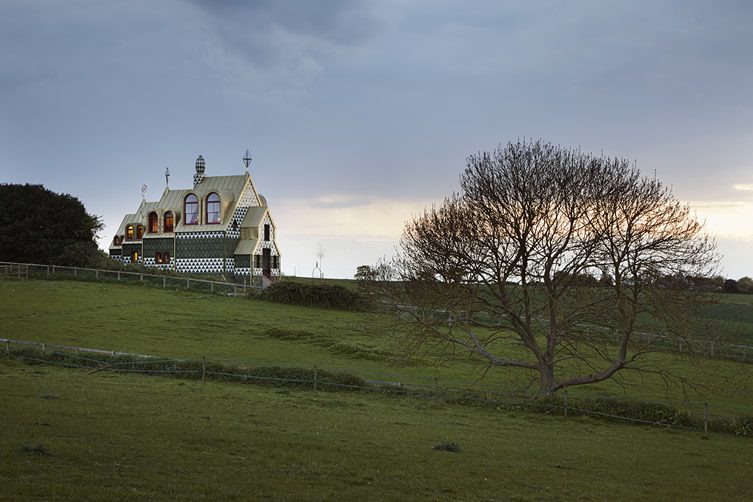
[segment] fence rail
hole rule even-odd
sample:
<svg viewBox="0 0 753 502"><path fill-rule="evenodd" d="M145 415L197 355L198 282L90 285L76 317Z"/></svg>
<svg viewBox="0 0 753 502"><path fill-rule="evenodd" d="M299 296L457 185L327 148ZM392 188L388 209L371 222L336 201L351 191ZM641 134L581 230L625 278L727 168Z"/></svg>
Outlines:
<svg viewBox="0 0 753 502"><path fill-rule="evenodd" d="M225 282L194 278L183 276L114 270L28 263L0 262L0 278L9 278L21 280L36 279L58 279L62 278L80 280L109 281L149 284L155 285L164 289L171 288L190 289L234 296L244 295L250 290L257 290L262 288L261 284Z"/></svg>
<svg viewBox="0 0 753 502"><path fill-rule="evenodd" d="M565 389L562 400L542 402L531 399L505 399L499 394L455 387L440 387L435 378L432 386L383 379L363 380L354 376L329 372L316 366L310 369L278 366L269 367L284 372L280 375L263 371L265 367L249 368L230 368L208 362L206 358L196 359L177 359L125 352L5 338L0 338L0 347L5 358L19 360L33 364L48 364L71 368L87 369L89 374L101 372L136 373L199 380L211 379L249 384L294 386L317 391L361 391L405 395L421 399L436 399L451 403L501 407L508 409L568 416L583 415L630 423L707 432L711 430L753 437L753 417L734 417L711 414L707 403L688 403L697 410L666 415L667 406L661 403L640 403L660 407L661 420L652 419L653 414L645 417L640 409L636 416L630 416L607 409L591 409L578 402L571 402Z"/></svg>

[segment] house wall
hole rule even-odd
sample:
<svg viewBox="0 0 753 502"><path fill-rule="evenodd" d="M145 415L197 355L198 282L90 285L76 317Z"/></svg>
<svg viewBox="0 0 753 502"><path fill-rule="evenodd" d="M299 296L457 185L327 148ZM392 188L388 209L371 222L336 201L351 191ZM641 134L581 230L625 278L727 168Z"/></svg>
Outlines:
<svg viewBox="0 0 753 502"><path fill-rule="evenodd" d="M241 276L247 276L251 275L251 263L252 259L250 255L234 255L235 274Z"/></svg>
<svg viewBox="0 0 753 502"><path fill-rule="evenodd" d="M234 272L235 265L233 253L239 242L238 238L228 235L222 231L217 232L204 232L182 233L177 234L175 244L175 261L176 269L183 272L204 273L213 273Z"/></svg>
<svg viewBox="0 0 753 502"><path fill-rule="evenodd" d="M140 242L136 243L124 243L122 246L122 263L131 263L131 257L134 251L138 251L140 257L144 256L142 250L142 245Z"/></svg>
<svg viewBox="0 0 753 502"><path fill-rule="evenodd" d="M174 247L175 239L168 237L166 238L147 238L143 240L143 257L142 262L148 266L153 266L162 269L169 269L173 267L175 255ZM157 264L155 258L156 253L169 253L170 257L170 264Z"/></svg>

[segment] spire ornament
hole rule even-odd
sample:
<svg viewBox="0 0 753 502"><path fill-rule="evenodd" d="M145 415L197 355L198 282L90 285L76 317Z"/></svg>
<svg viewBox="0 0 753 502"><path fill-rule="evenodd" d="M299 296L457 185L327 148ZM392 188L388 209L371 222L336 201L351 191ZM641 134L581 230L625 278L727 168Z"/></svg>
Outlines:
<svg viewBox="0 0 753 502"><path fill-rule="evenodd" d="M243 160L245 166L246 172L247 174L251 162L252 160L249 150L247 149L244 156L242 160Z"/></svg>

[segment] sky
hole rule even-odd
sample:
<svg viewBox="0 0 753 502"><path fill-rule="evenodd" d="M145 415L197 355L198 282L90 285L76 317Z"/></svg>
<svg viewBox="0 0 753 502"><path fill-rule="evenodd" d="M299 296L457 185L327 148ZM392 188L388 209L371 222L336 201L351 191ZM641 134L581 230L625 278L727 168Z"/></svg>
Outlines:
<svg viewBox="0 0 753 502"><path fill-rule="evenodd" d="M325 277L352 277L357 267L393 255L405 222L459 188L458 179L468 156L520 138L539 139L589 152L632 159L638 168L671 186L676 197L688 203L717 241L721 255L720 273L728 277L753 276L753 66L753 3L747 1L457 0L298 0L0 0L0 183L39 183L54 191L74 195L105 222L99 246L106 249L124 214L136 211L145 184L147 200L157 200L165 187L164 172L169 167L171 188L190 188L197 155L205 157L207 176L242 174L246 148L253 158L250 171L259 192L266 197L275 220L284 274L310 277L320 254Z"/></svg>

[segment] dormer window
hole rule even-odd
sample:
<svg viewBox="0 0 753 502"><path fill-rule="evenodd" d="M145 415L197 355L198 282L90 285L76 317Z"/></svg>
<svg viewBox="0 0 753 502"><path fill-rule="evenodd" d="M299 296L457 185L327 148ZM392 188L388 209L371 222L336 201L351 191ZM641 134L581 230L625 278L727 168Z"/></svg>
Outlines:
<svg viewBox="0 0 753 502"><path fill-rule="evenodd" d="M163 228L164 232L168 233L174 231L174 215L171 211L167 211L164 215L164 219Z"/></svg>
<svg viewBox="0 0 753 502"><path fill-rule="evenodd" d="M144 226L140 224L136 226L136 237L137 239L141 239L143 237L144 231Z"/></svg>
<svg viewBox="0 0 753 502"><path fill-rule="evenodd" d="M185 225L194 225L198 224L199 216L199 204L197 196L193 194L189 194L185 199L184 203Z"/></svg>
<svg viewBox="0 0 753 502"><path fill-rule="evenodd" d="M126 240L132 240L134 237L134 226L129 224L126 228Z"/></svg>
<svg viewBox="0 0 753 502"><path fill-rule="evenodd" d="M270 239L270 226L269 224L265 224L264 227L264 241L269 241Z"/></svg>
<svg viewBox="0 0 753 502"><path fill-rule="evenodd" d="M220 224L220 217L221 203L219 195L216 193L212 193L207 196L206 203L206 220L207 224Z"/></svg>
<svg viewBox="0 0 753 502"><path fill-rule="evenodd" d="M158 216L156 212L150 212L148 218L148 232L151 233L158 233Z"/></svg>

